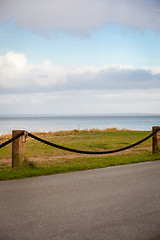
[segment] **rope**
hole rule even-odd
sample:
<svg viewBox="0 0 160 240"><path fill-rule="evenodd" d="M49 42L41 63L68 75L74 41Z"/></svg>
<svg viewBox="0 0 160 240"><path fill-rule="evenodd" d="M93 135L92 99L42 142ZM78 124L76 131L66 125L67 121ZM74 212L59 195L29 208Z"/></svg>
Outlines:
<svg viewBox="0 0 160 240"><path fill-rule="evenodd" d="M22 132L18 134L14 137L8 140L0 145L0 149L5 146L17 139L21 136L25 134L24 133L22 130Z"/></svg>
<svg viewBox="0 0 160 240"><path fill-rule="evenodd" d="M78 153L85 154L105 154L114 153L126 150L133 147L138 145L142 143L153 136L159 131L160 131L160 128L157 128L156 130L146 137L139 141L135 143L125 147L113 150L103 151L98 151L100 152L94 151L89 151L74 149L66 147L53 143L50 142L46 140L40 138L28 132L28 136L35 139L36 140L53 147L58 148L62 150ZM17 139L21 136L24 135L24 131L22 131L22 132L18 134L14 137L5 142L0 145L0 149L5 146Z"/></svg>
<svg viewBox="0 0 160 240"><path fill-rule="evenodd" d="M160 131L160 128L157 129L149 135L141 140L135 143L125 147L113 150L103 151L95 152L97 151L87 151L74 149L66 147L56 144L50 142L46 140L40 138L28 132L28 136L30 136L32 138L36 139L36 140L53 147L68 151L77 153L86 154L105 154L114 153L129 149L142 143L153 136L159 131Z"/></svg>

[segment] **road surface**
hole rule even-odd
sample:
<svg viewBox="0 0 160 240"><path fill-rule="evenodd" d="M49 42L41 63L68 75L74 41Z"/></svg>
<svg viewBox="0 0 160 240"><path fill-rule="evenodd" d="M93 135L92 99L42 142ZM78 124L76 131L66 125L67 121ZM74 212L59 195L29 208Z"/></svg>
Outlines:
<svg viewBox="0 0 160 240"><path fill-rule="evenodd" d="M91 240L160 240L160 161L146 163L112 167L86 171L69 173L40 177L17 180L5 181L0 181L0 240Z"/></svg>

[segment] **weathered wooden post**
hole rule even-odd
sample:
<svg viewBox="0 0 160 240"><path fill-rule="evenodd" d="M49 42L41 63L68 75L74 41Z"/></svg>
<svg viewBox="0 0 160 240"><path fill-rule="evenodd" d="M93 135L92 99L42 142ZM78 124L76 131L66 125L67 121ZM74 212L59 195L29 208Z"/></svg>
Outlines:
<svg viewBox="0 0 160 240"><path fill-rule="evenodd" d="M159 150L159 132L158 132L155 134L154 135L152 138L152 152L153 154L158 152ZM153 132L158 129L159 129L159 126L153 126L152 128L152 132Z"/></svg>
<svg viewBox="0 0 160 240"><path fill-rule="evenodd" d="M17 167L18 167L22 164L25 159L25 145L27 133L23 130L24 131L20 130L13 130L12 133L12 137L14 137L18 134L22 132L24 132L24 134L17 139L12 142L12 168Z"/></svg>

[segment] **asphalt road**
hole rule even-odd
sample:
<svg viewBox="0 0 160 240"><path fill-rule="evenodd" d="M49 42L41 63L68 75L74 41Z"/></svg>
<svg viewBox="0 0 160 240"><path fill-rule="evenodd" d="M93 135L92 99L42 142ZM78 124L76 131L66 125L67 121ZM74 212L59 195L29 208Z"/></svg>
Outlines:
<svg viewBox="0 0 160 240"><path fill-rule="evenodd" d="M113 167L101 169L78 172L41 177L7 181L0 181L0 240L83 240L87 239L98 240L160 240L160 161L155 162Z"/></svg>

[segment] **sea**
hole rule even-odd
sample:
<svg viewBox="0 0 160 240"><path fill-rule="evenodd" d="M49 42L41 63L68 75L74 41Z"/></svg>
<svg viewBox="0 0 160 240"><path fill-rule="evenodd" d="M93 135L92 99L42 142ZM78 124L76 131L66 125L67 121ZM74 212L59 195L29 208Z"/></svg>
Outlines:
<svg viewBox="0 0 160 240"><path fill-rule="evenodd" d="M160 114L158 115L122 115L116 116L118 115L111 115L103 116L99 115L71 116L32 116L0 116L0 135L7 134L12 132L12 130L25 130L31 132L53 132L63 130L72 130L76 129L83 130L83 129L88 130L93 128L97 128L102 130L108 128L128 129L133 130L144 130L148 131L152 129L152 126L160 126Z"/></svg>

